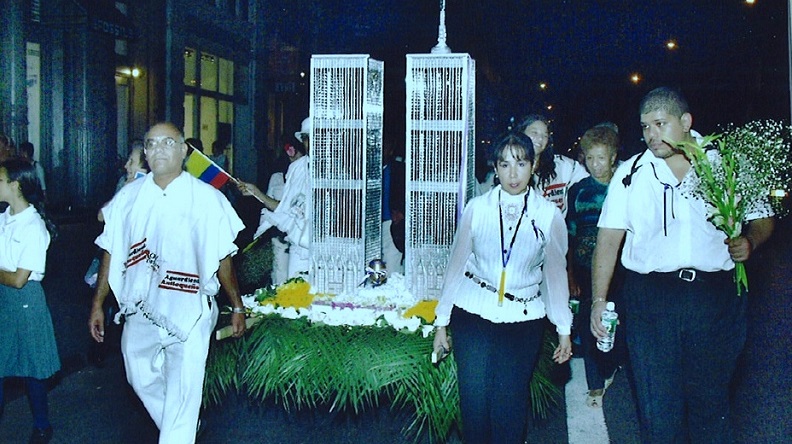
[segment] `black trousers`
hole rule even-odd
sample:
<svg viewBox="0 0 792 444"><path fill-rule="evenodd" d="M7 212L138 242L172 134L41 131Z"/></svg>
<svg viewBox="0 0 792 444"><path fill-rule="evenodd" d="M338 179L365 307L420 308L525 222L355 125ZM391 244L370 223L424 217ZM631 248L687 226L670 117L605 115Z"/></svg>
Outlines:
<svg viewBox="0 0 792 444"><path fill-rule="evenodd" d="M732 272L705 273L697 272L696 279L690 282L681 279L678 272L641 274L627 271L624 287L623 304L630 320L627 332L627 342L639 404L639 416L641 423L642 443L731 443L731 433L729 415L729 385L733 375L737 358L744 345L746 337L745 309L747 295L737 296ZM690 278L691 273L685 273L684 277Z"/></svg>
<svg viewBox="0 0 792 444"><path fill-rule="evenodd" d="M621 284L623 280L623 268L617 268L618 274L614 276L607 299L615 303L616 312L619 313L619 323L614 341L614 348L608 352L602 352L596 346L597 341L591 332L590 323L592 298L591 291L591 276L590 269L575 265L575 275L581 288L580 304L578 314L573 316L575 329L580 339L580 351L584 361L588 389L592 390L604 388L605 379L613 375L619 366L625 364L627 360L626 339L625 341L626 314L622 308L622 293Z"/></svg>
<svg viewBox="0 0 792 444"><path fill-rule="evenodd" d="M452 313L450 328L453 335L453 344L457 370L464 442L472 444L494 443L503 444L515 443L522 444L529 410L529 385L542 343L545 326L545 319L516 323L494 323L455 307Z"/></svg>

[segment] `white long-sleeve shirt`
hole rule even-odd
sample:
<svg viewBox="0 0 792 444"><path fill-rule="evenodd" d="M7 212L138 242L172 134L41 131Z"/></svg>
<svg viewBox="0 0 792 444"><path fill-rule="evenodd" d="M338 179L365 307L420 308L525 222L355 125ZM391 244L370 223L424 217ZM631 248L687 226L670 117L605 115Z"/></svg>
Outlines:
<svg viewBox="0 0 792 444"><path fill-rule="evenodd" d="M558 208L533 190L516 196L509 195L498 186L487 193L473 199L467 204L457 230L456 237L447 269L441 296L436 311L436 327L450 324L451 311L454 306L496 323L520 322L548 317L555 325L559 334L570 334L572 315L568 305L569 296L566 269L567 235L566 225ZM513 295L514 300L504 298L502 306L498 306L498 288L503 267L501 244L508 250L519 219L519 213L525 202L526 210L519 225L509 260L506 266L505 292ZM499 202L503 202L503 244L500 238L500 209ZM518 209L509 216L509 207Z"/></svg>
<svg viewBox="0 0 792 444"><path fill-rule="evenodd" d="M280 230L287 234L287 240L292 244L305 248L309 248L312 225L309 218L312 206L310 170L310 158L306 155L292 162L288 168L282 198L274 211L262 208L259 226L253 237L257 238L274 225Z"/></svg>

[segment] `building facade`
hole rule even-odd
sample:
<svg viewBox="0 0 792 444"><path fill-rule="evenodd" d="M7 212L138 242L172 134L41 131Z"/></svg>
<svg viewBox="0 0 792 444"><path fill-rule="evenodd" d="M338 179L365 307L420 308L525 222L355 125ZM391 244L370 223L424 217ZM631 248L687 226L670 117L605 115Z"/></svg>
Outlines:
<svg viewBox="0 0 792 444"><path fill-rule="evenodd" d="M255 0L154 1L58 0L0 0L0 44L0 132L13 138L18 143L28 140L34 143L37 159L44 167L49 181L48 198L54 208L96 207L111 197L131 141L143 137L147 128L159 121L170 121L184 128L186 137L200 138L208 155L215 141L227 153L230 173L247 181L257 181L273 127L286 125L281 120L298 113L270 103L271 83L268 54L273 44L265 43L263 2ZM275 95L280 101L300 103L288 94ZM280 110L273 118L271 110Z"/></svg>

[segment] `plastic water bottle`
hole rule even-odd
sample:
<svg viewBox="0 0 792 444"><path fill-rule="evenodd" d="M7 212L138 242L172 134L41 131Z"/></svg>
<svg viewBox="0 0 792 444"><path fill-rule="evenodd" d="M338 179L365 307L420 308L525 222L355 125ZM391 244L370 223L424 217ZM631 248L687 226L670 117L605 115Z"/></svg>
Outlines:
<svg viewBox="0 0 792 444"><path fill-rule="evenodd" d="M616 330L618 315L615 311L615 303L611 302L607 302L606 306L606 310L602 312L601 319L602 326L608 331L607 336L603 338L599 338L597 342L597 348L603 352L609 352L613 347Z"/></svg>

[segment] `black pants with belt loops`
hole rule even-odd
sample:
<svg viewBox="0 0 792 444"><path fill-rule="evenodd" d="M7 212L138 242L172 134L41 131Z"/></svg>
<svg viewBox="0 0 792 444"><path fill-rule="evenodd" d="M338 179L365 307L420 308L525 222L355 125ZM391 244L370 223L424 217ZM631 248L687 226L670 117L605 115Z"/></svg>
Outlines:
<svg viewBox="0 0 792 444"><path fill-rule="evenodd" d="M737 358L743 348L746 338L745 310L747 295L737 296L732 271L708 273L690 270L680 272L640 274L628 270L624 283L623 306L631 322L627 331L627 342L639 404L639 415L641 423L642 442L653 443L702 442L727 443L732 441L729 414L729 387L735 368Z"/></svg>
<svg viewBox="0 0 792 444"><path fill-rule="evenodd" d="M507 323L494 323L454 306L450 326L457 369L464 443L522 444L525 438L524 434L529 411L529 386L542 344L546 322L544 318L525 322Z"/></svg>

